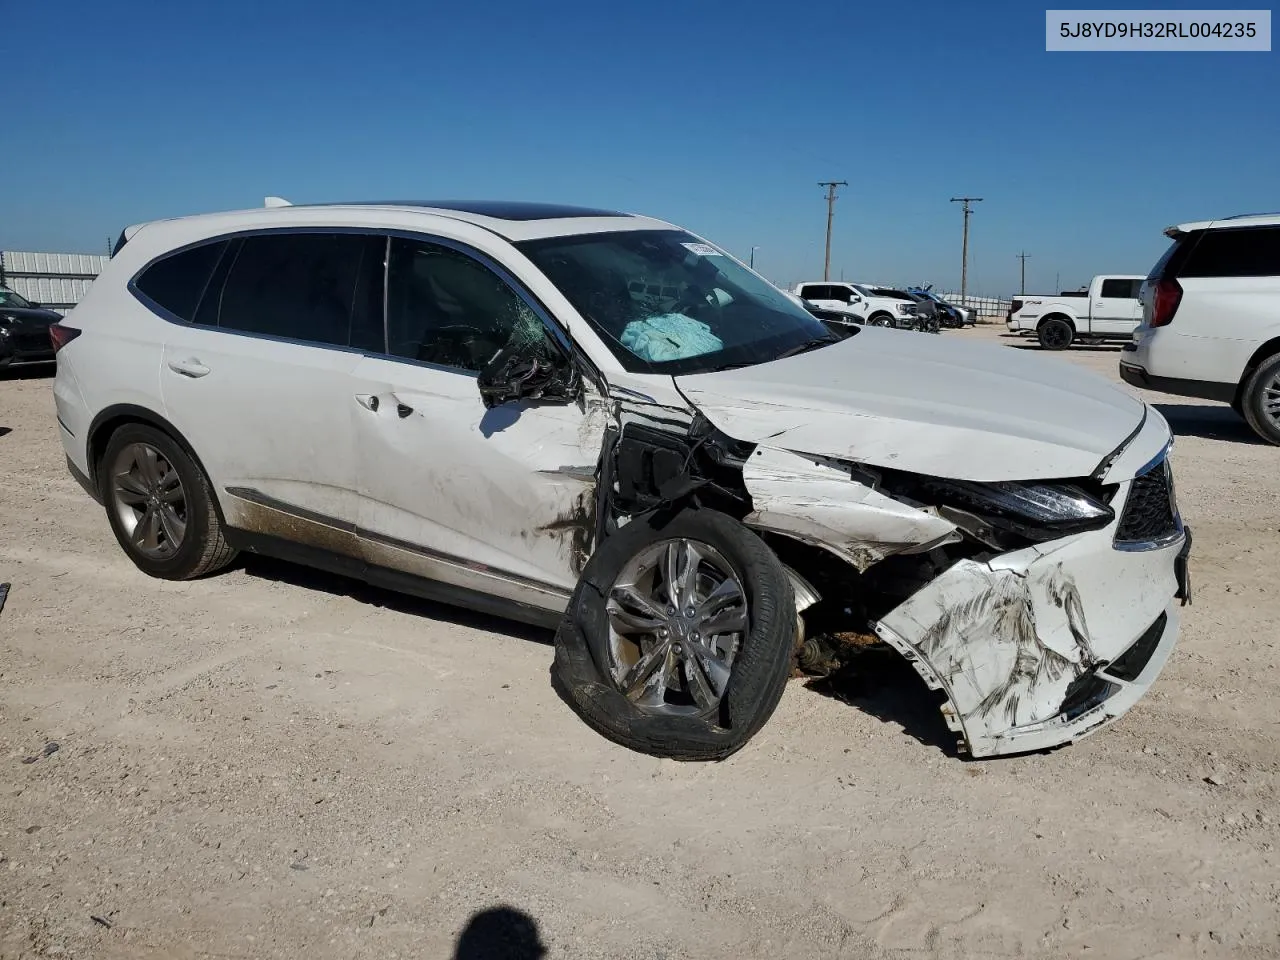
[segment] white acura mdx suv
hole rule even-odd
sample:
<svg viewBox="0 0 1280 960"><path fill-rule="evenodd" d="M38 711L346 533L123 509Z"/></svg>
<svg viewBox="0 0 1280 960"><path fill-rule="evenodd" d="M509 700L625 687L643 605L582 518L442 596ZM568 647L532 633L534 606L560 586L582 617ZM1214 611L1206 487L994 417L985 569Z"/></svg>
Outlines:
<svg viewBox="0 0 1280 960"><path fill-rule="evenodd" d="M663 221L603 211L535 204L466 203L285 206L148 223L128 229L84 301L55 329L57 418L71 471L101 503L122 549L146 574L175 580L211 573L245 550L289 558L389 587L528 621L558 624L553 685L595 730L631 748L684 759L721 758L739 748L770 717L795 663L823 660L840 631L870 632L901 653L945 700L943 716L975 757L1040 749L1080 738L1124 713L1153 682L1174 647L1190 542L1175 503L1166 421L1117 386L1054 359L1015 356L1004 350L853 326L842 338L720 248Z"/></svg>

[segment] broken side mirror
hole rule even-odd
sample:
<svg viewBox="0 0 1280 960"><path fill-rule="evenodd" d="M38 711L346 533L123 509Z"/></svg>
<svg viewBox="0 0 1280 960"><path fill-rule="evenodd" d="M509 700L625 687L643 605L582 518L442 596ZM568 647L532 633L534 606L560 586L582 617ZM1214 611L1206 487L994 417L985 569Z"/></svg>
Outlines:
<svg viewBox="0 0 1280 960"><path fill-rule="evenodd" d="M549 346L524 346L503 348L493 357L478 376L478 386L485 408L490 409L510 401L520 399L570 403L577 399L582 384L575 363Z"/></svg>

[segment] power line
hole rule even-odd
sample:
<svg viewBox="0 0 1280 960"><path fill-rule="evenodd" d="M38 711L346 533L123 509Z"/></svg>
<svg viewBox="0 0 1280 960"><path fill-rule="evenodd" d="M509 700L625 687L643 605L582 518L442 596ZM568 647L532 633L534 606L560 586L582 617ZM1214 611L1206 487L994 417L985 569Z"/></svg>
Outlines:
<svg viewBox="0 0 1280 960"><path fill-rule="evenodd" d="M825 181L819 183L819 186L825 186L828 190L826 199L828 208L823 279L825 281L829 280L832 227L833 223L834 203L836 199L836 187L848 185L846 181Z"/></svg>
<svg viewBox="0 0 1280 960"><path fill-rule="evenodd" d="M971 202L982 202L984 198L978 197L953 197L950 202L963 202L963 208L962 270L961 287L961 299L963 300L967 291L967 259L969 220L971 213Z"/></svg>
<svg viewBox="0 0 1280 960"><path fill-rule="evenodd" d="M1021 251L1016 257L1021 260L1021 271L1020 294L1025 294L1025 262L1032 256Z"/></svg>

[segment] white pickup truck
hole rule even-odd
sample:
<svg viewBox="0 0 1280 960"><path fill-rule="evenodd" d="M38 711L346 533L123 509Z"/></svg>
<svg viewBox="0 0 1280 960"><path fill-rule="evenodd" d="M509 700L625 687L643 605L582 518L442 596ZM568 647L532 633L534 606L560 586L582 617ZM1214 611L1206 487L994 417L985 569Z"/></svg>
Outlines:
<svg viewBox="0 0 1280 960"><path fill-rule="evenodd" d="M1100 275L1094 277L1086 291L1054 295L1023 295L1012 300L1006 323L1011 332L1035 332L1042 347L1049 350L1066 349L1078 340L1087 341L1111 340L1128 341L1141 320L1143 310L1137 297L1145 277L1134 275Z"/></svg>

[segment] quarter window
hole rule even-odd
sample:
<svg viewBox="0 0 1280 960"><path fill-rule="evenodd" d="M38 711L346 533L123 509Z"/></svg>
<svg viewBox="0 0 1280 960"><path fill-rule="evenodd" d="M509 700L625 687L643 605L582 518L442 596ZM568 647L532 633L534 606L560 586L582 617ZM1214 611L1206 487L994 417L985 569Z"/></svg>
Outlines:
<svg viewBox="0 0 1280 960"><path fill-rule="evenodd" d="M192 248L167 257L147 268L135 282L136 288L154 302L179 319L190 322L194 320L197 306L213 271L229 242L217 241Z"/></svg>
<svg viewBox="0 0 1280 960"><path fill-rule="evenodd" d="M525 343L532 345L546 343L546 332L538 315L505 281L475 258L441 244L392 238L388 278L388 352L391 356L479 372L500 349Z"/></svg>
<svg viewBox="0 0 1280 960"><path fill-rule="evenodd" d="M1212 229L1205 231L1184 265L1178 272L1179 277L1231 277L1280 276L1280 227L1252 227L1242 228Z"/></svg>

